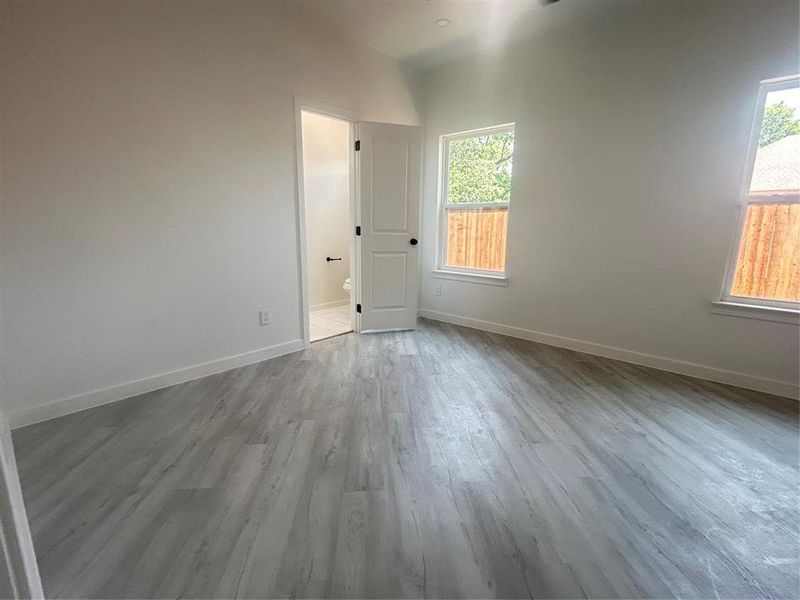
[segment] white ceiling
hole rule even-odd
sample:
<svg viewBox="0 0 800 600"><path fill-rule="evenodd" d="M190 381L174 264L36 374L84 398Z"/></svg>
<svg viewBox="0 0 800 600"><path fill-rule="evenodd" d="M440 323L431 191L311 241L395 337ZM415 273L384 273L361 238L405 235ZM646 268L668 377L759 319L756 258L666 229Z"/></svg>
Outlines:
<svg viewBox="0 0 800 600"><path fill-rule="evenodd" d="M537 14L546 11L559 11L564 1L544 7L539 0L290 0L288 4L291 11L324 27L400 60L404 60L423 68L439 62L452 54L452 48L469 42L502 43L509 36L512 24L521 21L536 21ZM438 27L434 22L442 17L452 21L448 27Z"/></svg>

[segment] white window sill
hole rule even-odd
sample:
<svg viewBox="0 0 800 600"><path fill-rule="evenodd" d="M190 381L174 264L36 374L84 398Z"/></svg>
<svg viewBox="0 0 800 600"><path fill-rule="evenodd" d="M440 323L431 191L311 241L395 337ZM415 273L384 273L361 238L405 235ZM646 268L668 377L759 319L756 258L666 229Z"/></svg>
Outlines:
<svg viewBox="0 0 800 600"><path fill-rule="evenodd" d="M481 284L499 286L508 286L510 280L504 275L493 275L482 273L474 273L458 271L444 270L437 269L431 272L434 278L445 279L457 281L477 283Z"/></svg>
<svg viewBox="0 0 800 600"><path fill-rule="evenodd" d="M800 310L785 308L771 307L759 305L726 301L716 301L711 303L711 312L717 314L786 323L796 325L800 324Z"/></svg>

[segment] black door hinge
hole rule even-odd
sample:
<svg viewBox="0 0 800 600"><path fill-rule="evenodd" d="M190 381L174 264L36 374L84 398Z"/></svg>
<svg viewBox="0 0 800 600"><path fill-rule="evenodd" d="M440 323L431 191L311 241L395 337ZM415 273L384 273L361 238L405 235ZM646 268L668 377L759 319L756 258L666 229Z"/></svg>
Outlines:
<svg viewBox="0 0 800 600"><path fill-rule="evenodd" d="M360 140L356 140L355 143L355 151L360 151L361 143L361 141Z"/></svg>
<svg viewBox="0 0 800 600"><path fill-rule="evenodd" d="M356 311L357 313L361 313L362 311L360 302L359 304L356 304Z"/></svg>
<svg viewBox="0 0 800 600"><path fill-rule="evenodd" d="M361 236L361 226L356 226L355 231L356 236Z"/></svg>

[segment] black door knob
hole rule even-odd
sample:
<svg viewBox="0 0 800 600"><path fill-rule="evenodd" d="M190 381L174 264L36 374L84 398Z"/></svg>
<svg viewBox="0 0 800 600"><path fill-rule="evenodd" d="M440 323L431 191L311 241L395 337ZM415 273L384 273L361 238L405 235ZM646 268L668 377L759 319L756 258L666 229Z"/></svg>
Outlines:
<svg viewBox="0 0 800 600"><path fill-rule="evenodd" d="M418 240L415 238L411 238L410 240L410 244L413 246L415 246L418 244Z"/></svg>

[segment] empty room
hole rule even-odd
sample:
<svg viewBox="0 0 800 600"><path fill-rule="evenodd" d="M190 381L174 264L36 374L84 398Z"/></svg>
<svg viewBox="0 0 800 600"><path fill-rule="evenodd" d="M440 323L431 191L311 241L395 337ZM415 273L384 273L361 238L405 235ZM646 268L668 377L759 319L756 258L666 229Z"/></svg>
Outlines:
<svg viewBox="0 0 800 600"><path fill-rule="evenodd" d="M0 565L0 597L94 599L195 598L799 598L800 573L800 4L793 0L0 0Z"/></svg>

